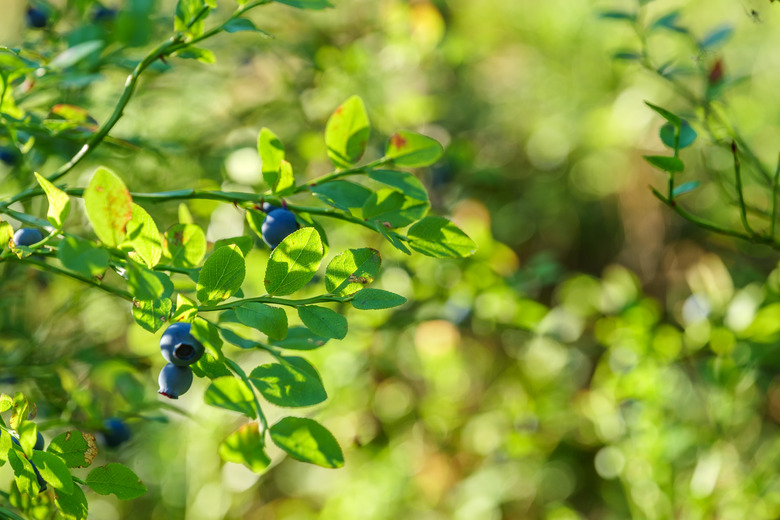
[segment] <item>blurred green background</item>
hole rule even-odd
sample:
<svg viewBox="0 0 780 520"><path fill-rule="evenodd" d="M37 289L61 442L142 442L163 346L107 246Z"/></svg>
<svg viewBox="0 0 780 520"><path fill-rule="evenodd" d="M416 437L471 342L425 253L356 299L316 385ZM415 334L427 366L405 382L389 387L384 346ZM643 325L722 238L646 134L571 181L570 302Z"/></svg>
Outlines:
<svg viewBox="0 0 780 520"><path fill-rule="evenodd" d="M706 234L670 213L646 189L666 182L641 156L666 153L657 136L662 120L643 103L643 99L696 118L663 80L610 56L636 42L627 26L598 18L602 9L636 10L635 1L497 0L335 0L336 8L316 13L272 3L249 15L272 39L246 33L219 36L205 44L218 58L213 66L175 58L147 73L109 143L67 177L70 183L83 186L96 165L105 163L119 173L133 192L195 187L262 191L255 141L260 127L270 127L282 140L299 179L329 172L322 132L330 112L353 93L365 99L374 129L367 159L378 157L385 138L399 128L435 136L448 150L439 165L416 172L430 190L434 212L450 217L479 243L477 255L463 261L403 257L377 236L327 222L332 249L371 246L383 252L383 272L377 286L405 295L410 303L395 311L349 312L349 337L307 354L321 374L330 398L323 406L304 410L332 430L345 451L346 467L333 471L297 463L270 449L275 465L264 476L218 459L217 444L239 424L228 412L202 404L203 380L171 410L156 395L157 338L134 324L127 304L65 280L6 265L0 283L0 392L29 391L50 439L65 423L92 430L108 414L126 418L135 434L130 444L98 456L130 465L148 486L149 494L128 504L90 493L90 518L299 520L450 519L770 519L780 517L780 478L778 472L780 281L774 252ZM57 84L34 87L19 102L22 109L45 114L56 102L83 106L100 122L112 112L131 62L170 33L175 2L144 0L108 3L120 11L114 22L90 22L91 0L50 3L56 20L52 31L23 31L26 1L3 0L0 44L59 49L96 39L105 41L104 53L67 71ZM734 36L719 52L730 74L747 78L728 97L727 114L767 163L775 158L779 140L780 6L756 0L656 1L647 6L651 19L682 7L681 21L699 35L724 22L735 26ZM718 179L729 174L731 158L698 126L700 140L685 155L692 178L708 181L684 203L723 223L740 219ZM229 204L187 203L211 241L245 232L242 214ZM50 173L81 146L79 139L40 140L29 161L41 172ZM688 66L704 59L672 33L652 40L659 64L669 58ZM259 291L267 251L259 248L248 257L247 289ZM146 205L162 230L176 222L177 204ZM0 164L0 187L5 195L28 183ZM245 368L264 361L261 352L235 354ZM748 181L748 195L758 202L767 195L756 182ZM90 232L76 211L68 226ZM234 5L223 0L215 17L225 16ZM45 212L39 201L20 210ZM6 466L0 470L4 484L12 479Z"/></svg>

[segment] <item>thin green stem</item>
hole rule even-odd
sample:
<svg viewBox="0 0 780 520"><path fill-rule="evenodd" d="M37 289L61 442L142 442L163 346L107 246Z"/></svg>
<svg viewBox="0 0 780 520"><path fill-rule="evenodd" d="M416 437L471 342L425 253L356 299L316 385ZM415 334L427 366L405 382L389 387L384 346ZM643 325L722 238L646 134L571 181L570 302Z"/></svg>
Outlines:
<svg viewBox="0 0 780 520"><path fill-rule="evenodd" d="M253 406L258 417L262 430L261 434L264 435L268 428L268 423L256 394L254 387L249 380L242 368L237 363L226 357L224 357L224 361L228 366L246 385L252 393L253 401Z"/></svg>
<svg viewBox="0 0 780 520"><path fill-rule="evenodd" d="M710 222L701 219L688 212L675 201L671 201L656 189L650 186L652 192L659 200L672 209L682 217L699 227L715 233L741 239L749 242L770 245L773 249L780 250L780 244L772 238L755 234L749 235L742 232L722 227Z"/></svg>
<svg viewBox="0 0 780 520"><path fill-rule="evenodd" d="M375 168L389 163L393 159L385 158L384 157L364 165L342 170L338 170L333 172L310 180L300 185L295 189L296 193L302 191L307 188L338 179L343 177L365 173L374 169Z"/></svg>
<svg viewBox="0 0 780 520"><path fill-rule="evenodd" d="M198 312L205 312L218 311L232 309L251 302L267 303L294 307L322 303L340 303L350 301L352 296L341 297L332 295L324 295L298 300L280 298L267 295L264 296L245 298L213 306L202 306L198 307Z"/></svg>
<svg viewBox="0 0 780 520"><path fill-rule="evenodd" d="M34 265L38 269L71 278L102 290L108 293L132 302L134 298L128 292L111 286L100 283L92 279L77 273L64 270L51 264L47 263L43 260L38 260L31 257L27 257L23 261L28 264Z"/></svg>
<svg viewBox="0 0 780 520"><path fill-rule="evenodd" d="M747 217L747 212L745 204L741 173L741 169L736 143L732 142L731 149L734 161L735 179L740 208L740 215L742 220L743 226L749 235L753 236L755 234L750 226Z"/></svg>
<svg viewBox="0 0 780 520"><path fill-rule="evenodd" d="M777 214L777 210L778 188L780 176L780 155L779 153L778 158L777 166L773 177L772 196L772 205L771 216L770 231L770 235L774 240L775 234L775 230Z"/></svg>

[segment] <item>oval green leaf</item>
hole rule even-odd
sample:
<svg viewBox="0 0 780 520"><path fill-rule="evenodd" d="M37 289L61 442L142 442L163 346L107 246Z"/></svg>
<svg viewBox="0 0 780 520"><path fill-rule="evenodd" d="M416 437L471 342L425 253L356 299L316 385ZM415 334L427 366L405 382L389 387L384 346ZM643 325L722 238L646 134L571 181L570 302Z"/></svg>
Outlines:
<svg viewBox="0 0 780 520"><path fill-rule="evenodd" d="M327 429L315 421L307 418L287 417L274 424L270 429L271 438L276 445L297 460L314 464L328 468L338 468L343 466L344 462L343 454L337 441Z"/></svg>
<svg viewBox="0 0 780 520"><path fill-rule="evenodd" d="M440 258L463 258L473 255L476 251L476 243L454 224L445 218L434 216L429 216L416 223L408 230L407 237L411 248L425 255Z"/></svg>
<svg viewBox="0 0 780 520"><path fill-rule="evenodd" d="M363 310L376 310L396 307L404 304L407 300L403 296L387 291L371 288L367 288L358 292L351 301L353 307Z"/></svg>
<svg viewBox="0 0 780 520"><path fill-rule="evenodd" d="M108 463L110 464L93 469L87 476L85 480L87 485L95 492L102 495L115 494L119 499L126 500L137 498L146 494L146 487L131 469L121 464L115 463Z"/></svg>
<svg viewBox="0 0 780 520"><path fill-rule="evenodd" d="M323 246L319 235L313 227L305 227L294 232L285 238L274 250L267 265L264 282L268 294L281 296L291 294L301 288L310 281L316 272L323 258Z"/></svg>
<svg viewBox="0 0 780 520"><path fill-rule="evenodd" d="M322 402L327 399L327 394L324 388L320 377L315 368L304 359L299 357L282 358L282 363L271 363L258 366L250 373L249 378L252 383L268 402L281 407L301 407L314 405Z"/></svg>
<svg viewBox="0 0 780 520"><path fill-rule="evenodd" d="M298 314L304 325L317 335L329 338L342 339L346 336L348 329L347 321L345 317L330 309L318 306L310 305L298 307Z"/></svg>
<svg viewBox="0 0 780 520"><path fill-rule="evenodd" d="M327 121L325 133L325 139L328 156L337 168L348 168L358 162L364 153L371 130L367 112L361 98L357 96L352 96L336 109Z"/></svg>
<svg viewBox="0 0 780 520"><path fill-rule="evenodd" d="M385 154L385 158L392 159L393 164L400 167L408 168L428 166L436 162L443 155L443 149L440 143L429 137L409 131L400 131L391 136L388 143Z"/></svg>
<svg viewBox="0 0 780 520"><path fill-rule="evenodd" d="M378 273L381 266L381 256L377 250L371 248L349 249L333 258L326 268L325 279L326 288L329 293L341 296L353 294L373 282Z"/></svg>
<svg viewBox="0 0 780 520"><path fill-rule="evenodd" d="M204 305L213 305L232 296L240 289L246 274L246 268L244 258L237 245L229 245L215 250L206 261L201 269L197 284L197 298Z"/></svg>
<svg viewBox="0 0 780 520"><path fill-rule="evenodd" d="M112 247L117 247L124 240L126 226L132 217L132 202L130 194L123 182L116 174L104 167L99 167L93 176L83 195L88 218L98 238L105 244Z"/></svg>

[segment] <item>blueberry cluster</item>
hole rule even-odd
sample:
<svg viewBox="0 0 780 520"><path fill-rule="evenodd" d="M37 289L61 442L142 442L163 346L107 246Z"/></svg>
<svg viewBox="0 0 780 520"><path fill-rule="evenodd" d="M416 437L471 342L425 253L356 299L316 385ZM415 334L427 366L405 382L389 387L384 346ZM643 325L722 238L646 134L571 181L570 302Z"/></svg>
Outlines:
<svg viewBox="0 0 780 520"><path fill-rule="evenodd" d="M37 480L41 492L46 490L47 486L46 482L42 477L36 466L30 460L30 463L36 475ZM41 433L37 432L36 442L33 448L35 450L43 450L45 445L45 441ZM13 443L20 447L19 440L15 437L11 436Z"/></svg>
<svg viewBox="0 0 780 520"><path fill-rule="evenodd" d="M191 323L177 322L169 326L163 334L160 341L161 354L168 362L161 371L158 380L160 388L158 393L170 398L176 399L190 388L193 380L193 373L189 365L195 363L203 356L205 349L203 345L191 335Z"/></svg>
<svg viewBox="0 0 780 520"><path fill-rule="evenodd" d="M264 202L262 209L266 216L261 227L261 234L264 242L273 250L289 235L298 229L298 225L295 218L294 214L286 208L281 208Z"/></svg>

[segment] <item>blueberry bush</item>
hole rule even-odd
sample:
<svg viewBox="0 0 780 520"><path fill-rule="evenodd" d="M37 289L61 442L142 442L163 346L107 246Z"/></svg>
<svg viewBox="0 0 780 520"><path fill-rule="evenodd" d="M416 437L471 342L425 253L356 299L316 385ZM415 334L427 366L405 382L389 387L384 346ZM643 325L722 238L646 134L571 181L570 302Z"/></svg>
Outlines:
<svg viewBox="0 0 780 520"><path fill-rule="evenodd" d="M7 272L29 268L74 280L124 301L138 326L152 334L165 327L159 346L167 363L159 373L159 398L179 399L190 389L195 376L209 380L203 402L245 416L246 420L218 446L222 460L243 464L260 474L272 463L265 447L271 442L292 458L331 469L344 465L342 450L333 435L315 419L294 414L268 421L263 402L286 408L308 407L323 402L328 397L317 369L296 352L316 349L348 335L347 307L371 312L403 305L407 298L386 290L369 287L379 275L383 256L377 248L359 247L331 252L324 219L341 221L370 230L404 255L420 254L438 258L464 258L473 254L477 245L449 219L429 214L429 196L423 184L407 170L428 167L440 159L444 148L434 139L405 129L391 134L380 157L361 162L371 139L371 126L364 102L356 95L346 100L328 119L323 139L334 170L305 180L295 173L280 139L268 128L261 129L256 141L266 191L244 192L189 188L157 192L129 191L123 175L99 164L84 187L68 178L85 159L114 140L109 133L132 106L143 74L156 66L176 70L167 60L192 59L209 64L215 56L200 44L221 33L252 32L263 34L245 14L271 1L244 1L227 17L212 16L217 6L213 0L180 0L176 5L171 35L138 60L107 51L99 39L73 43L74 34L49 34L27 46L0 48L3 158L10 167L4 189L19 188L1 201L0 260ZM112 462L92 469L83 479L70 470L90 466L99 451L93 434L72 429L58 433L44 450L35 420L36 407L22 392L2 395L0 411L12 413L2 424L1 463L10 462L14 477L5 506L0 512L9 518L58 514L80 520L89 514L84 489L129 500L145 494L146 487L128 466ZM100 123L82 107L58 101L47 115L23 108L21 101L41 89L92 75L120 60L130 70L112 113ZM244 213L247 233L218 240L212 245L185 205L201 200L218 201ZM114 16L94 1L81 1L60 10L29 7L26 18L31 29L44 29L80 17L91 17L94 29ZM247 256L264 242L271 250L261 278L265 294L250 294L243 284L248 274ZM120 417L94 417L106 446L117 447L131 438L130 429ZM168 222L163 232L144 206L180 201L178 222ZM271 361L247 370L234 357L240 351L262 351ZM48 153L60 154L73 142L78 150L52 172L44 173ZM320 10L331 5L323 0L277 2L298 9ZM86 217L92 234L69 223ZM53 433L73 426L58 419ZM122 17L134 15L131 8L117 16L117 31ZM20 209L41 208L41 214ZM6 218L19 222L16 230ZM137 29L131 19L125 28ZM314 279L323 264L324 274Z"/></svg>

